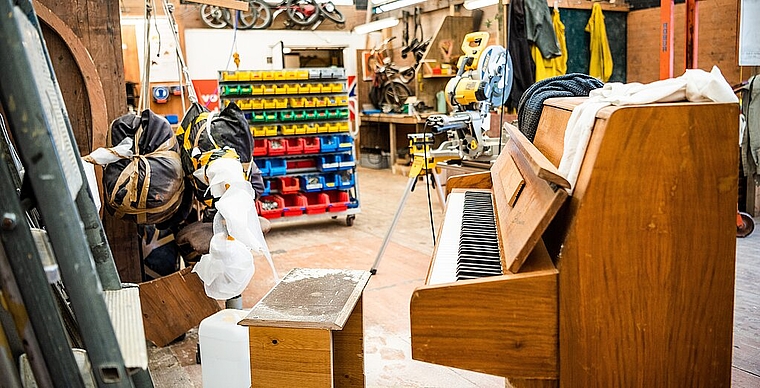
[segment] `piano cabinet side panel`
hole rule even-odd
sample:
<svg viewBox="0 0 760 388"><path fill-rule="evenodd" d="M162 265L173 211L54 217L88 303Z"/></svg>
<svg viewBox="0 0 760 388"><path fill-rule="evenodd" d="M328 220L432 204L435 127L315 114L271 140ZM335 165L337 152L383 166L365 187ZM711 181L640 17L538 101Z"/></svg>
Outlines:
<svg viewBox="0 0 760 388"><path fill-rule="evenodd" d="M614 111L604 126L597 125L576 187L577 197L571 198L572 220L558 260L560 294L560 387L728 387L731 381L733 302L735 260L735 220L737 189L737 106L730 104L698 104L692 103L623 108Z"/></svg>
<svg viewBox="0 0 760 388"><path fill-rule="evenodd" d="M410 303L412 359L500 376L520 378L558 378L558 348L557 273L556 268L521 274L471 281L465 281L439 286L424 286L415 290Z"/></svg>

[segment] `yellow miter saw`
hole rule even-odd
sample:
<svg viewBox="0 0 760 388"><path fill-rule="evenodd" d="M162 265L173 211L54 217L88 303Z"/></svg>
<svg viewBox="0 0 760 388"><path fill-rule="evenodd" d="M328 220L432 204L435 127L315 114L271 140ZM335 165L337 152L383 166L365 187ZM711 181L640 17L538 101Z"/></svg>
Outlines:
<svg viewBox="0 0 760 388"><path fill-rule="evenodd" d="M435 134L447 132L449 139L439 147L457 151L463 160L488 161L495 159L498 154L499 138L488 138L482 126L484 119L487 118L492 108L504 106L512 86L513 75L511 58L503 46L496 45L488 46L489 32L474 32L466 35L461 47L464 55L459 58L457 75L447 83L445 90L448 102L453 108L453 112L449 115L436 114L428 117L426 123Z"/></svg>

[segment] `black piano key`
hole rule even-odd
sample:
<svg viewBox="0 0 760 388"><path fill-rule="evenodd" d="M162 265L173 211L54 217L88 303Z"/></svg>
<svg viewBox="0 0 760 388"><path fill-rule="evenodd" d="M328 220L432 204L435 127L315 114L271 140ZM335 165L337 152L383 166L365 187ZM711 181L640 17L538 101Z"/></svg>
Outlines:
<svg viewBox="0 0 760 388"><path fill-rule="evenodd" d="M472 279L489 276L497 276L502 274L498 237L491 193L487 192L466 192L462 217L462 226L460 232L460 240L458 250L457 275L458 280Z"/></svg>

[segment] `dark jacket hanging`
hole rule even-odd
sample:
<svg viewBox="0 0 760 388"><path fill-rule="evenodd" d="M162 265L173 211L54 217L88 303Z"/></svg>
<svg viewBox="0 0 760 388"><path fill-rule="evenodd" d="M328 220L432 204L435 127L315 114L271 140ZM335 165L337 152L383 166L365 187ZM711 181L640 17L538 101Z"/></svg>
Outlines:
<svg viewBox="0 0 760 388"><path fill-rule="evenodd" d="M513 84L507 104L509 108L516 109L523 93L535 80L535 65L532 59L530 48L526 33L524 5L524 0L515 0L512 5L509 39L508 45L514 68L514 79Z"/></svg>

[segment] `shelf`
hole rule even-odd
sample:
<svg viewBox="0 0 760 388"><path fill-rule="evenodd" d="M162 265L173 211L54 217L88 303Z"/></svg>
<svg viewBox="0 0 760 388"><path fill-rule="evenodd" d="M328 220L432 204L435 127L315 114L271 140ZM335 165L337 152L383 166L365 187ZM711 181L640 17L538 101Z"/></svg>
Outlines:
<svg viewBox="0 0 760 388"><path fill-rule="evenodd" d="M295 83L314 83L326 81L333 82L346 82L348 78L321 78L317 79L292 79L284 80L286 79L274 80L260 80L236 81L234 80L230 81L226 81L219 79L218 81L220 85L232 85L239 84L237 85L250 84L272 84Z"/></svg>
<svg viewBox="0 0 760 388"><path fill-rule="evenodd" d="M306 223L310 223L316 221L326 221L332 219L336 219L339 217L354 215L361 213L360 207L355 208L349 208L348 210L339 212L330 212L315 214L307 214L296 216L283 217L271 219L268 219L273 226L278 225L285 225Z"/></svg>
<svg viewBox="0 0 760 388"><path fill-rule="evenodd" d="M438 78L452 78L456 75L439 75L432 74L428 75L424 75L421 77L427 79Z"/></svg>
<svg viewBox="0 0 760 388"><path fill-rule="evenodd" d="M231 100L236 99L241 100L241 99L264 98L278 98L319 97L347 96L348 96L348 92L344 90L345 91L335 92L301 93L270 94L257 94L235 95L228 95L220 96L220 100L229 99Z"/></svg>
<svg viewBox="0 0 760 388"><path fill-rule="evenodd" d="M350 136L350 129L347 79L342 68L308 69L312 77L315 73L320 78L282 79L220 80L230 74L220 73L219 87L222 103L236 102L244 113L254 134L254 140L268 151L283 152L282 148L272 147L273 142L284 142L284 153L280 155L256 155L252 158L262 171L262 178L270 188L269 195L278 194L279 190L294 191L305 196L321 193L342 198L353 198L353 208L346 209L345 201L333 200L335 212L320 213L311 207L311 213L271 218L272 224L287 224L308 222L341 216L347 217L348 225L352 224L354 214L359 213L359 203L356 173L355 145L352 137L349 149L346 138ZM290 77L297 73L302 74L305 69L281 70L248 70L238 71L238 77L264 76ZM282 195L284 202L283 210L289 208L288 201L300 202L299 197L288 197L296 192ZM338 78L321 78L321 74L333 72L342 76ZM301 153L296 154L287 152L303 149L314 151L319 146L319 152ZM260 210L270 216L276 216L276 212ZM309 191L299 185L309 182ZM311 176L318 176L318 182L309 180ZM291 140L300 138L313 138L307 142L303 140ZM292 214L296 207L285 212ZM339 150L335 150L340 144L345 145ZM303 105L295 108L292 104ZM317 196L320 200L327 197ZM308 103L314 106L302 106Z"/></svg>
<svg viewBox="0 0 760 388"><path fill-rule="evenodd" d="M321 136L340 135L344 135L349 134L349 131L343 131L339 132L330 132L312 133L290 134L285 134L266 136L254 136L254 139L266 139L286 137L286 138L297 137L317 137Z"/></svg>
<svg viewBox="0 0 760 388"><path fill-rule="evenodd" d="M270 156L268 155L255 156L254 159L305 159L322 156L323 155L333 155L352 154L353 150L346 150L344 151L332 151L315 153L305 154L279 155Z"/></svg>

